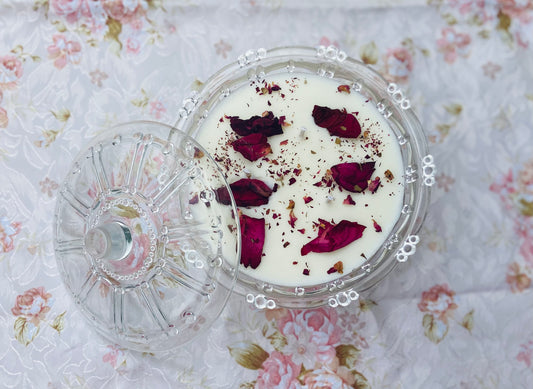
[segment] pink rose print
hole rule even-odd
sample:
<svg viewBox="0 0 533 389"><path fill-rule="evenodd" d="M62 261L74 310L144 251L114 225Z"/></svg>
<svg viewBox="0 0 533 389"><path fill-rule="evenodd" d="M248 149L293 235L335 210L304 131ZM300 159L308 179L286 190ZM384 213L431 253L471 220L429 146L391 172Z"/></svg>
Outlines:
<svg viewBox="0 0 533 389"><path fill-rule="evenodd" d="M7 111L1 107L0 108L0 128L5 128L8 126L9 122Z"/></svg>
<svg viewBox="0 0 533 389"><path fill-rule="evenodd" d="M11 90L15 88L19 79L21 78L23 73L22 64L20 60L16 57L12 55L7 55L5 56L0 56L0 89L4 89Z"/></svg>
<svg viewBox="0 0 533 389"><path fill-rule="evenodd" d="M39 183L41 187L41 192L46 194L49 196L47 197L52 197L53 193L53 191L57 190L59 186L58 183L52 180L48 177L47 176L44 180L39 182Z"/></svg>
<svg viewBox="0 0 533 389"><path fill-rule="evenodd" d="M11 310L13 315L26 317L33 325L38 326L40 321L44 319L47 313L50 311L53 300L51 294L46 292L43 286L40 287L29 289L22 295L17 296L15 305Z"/></svg>
<svg viewBox="0 0 533 389"><path fill-rule="evenodd" d="M295 389L301 387L297 379L300 373L301 367L295 364L292 360L290 356L281 353L277 351L272 351L267 359L263 362L262 367L258 372L258 376L256 384L256 389Z"/></svg>
<svg viewBox="0 0 533 389"><path fill-rule="evenodd" d="M418 307L420 311L430 313L441 321L446 324L450 315L457 307L454 301L455 292L452 291L447 284L434 285L430 290L422 292L422 297Z"/></svg>
<svg viewBox="0 0 533 389"><path fill-rule="evenodd" d="M516 360L520 362L524 362L528 368L532 366L533 350L533 341L530 340L528 343L525 343L520 346L520 352L516 355Z"/></svg>
<svg viewBox="0 0 533 389"><path fill-rule="evenodd" d="M449 6L458 8L459 12L464 15L469 15L476 16L478 20L482 22L486 22L490 20L495 18L496 14L494 7L488 6L486 0L449 0L448 3Z"/></svg>
<svg viewBox="0 0 533 389"><path fill-rule="evenodd" d="M522 271L519 264L515 262L509 265L507 274L506 275L506 281L509 285L513 293L518 293L522 292L531 286L531 280L528 275L523 272Z"/></svg>
<svg viewBox="0 0 533 389"><path fill-rule="evenodd" d="M53 36L53 45L48 47L49 58L54 60L54 66L59 69L63 69L68 63L79 64L81 60L81 45L77 42L71 41L67 41L65 36L62 34L57 34Z"/></svg>
<svg viewBox="0 0 533 389"><path fill-rule="evenodd" d="M297 358L299 353L303 360L309 360L309 355L307 350L311 349L316 358L321 361L326 362L330 361L336 356L335 345L339 344L341 333L341 329L337 324L338 315L334 309L326 308L320 308L309 310L288 310L286 315L278 319L277 325L281 333L286 337L289 347Z"/></svg>
<svg viewBox="0 0 533 389"><path fill-rule="evenodd" d="M322 389L326 388L347 389L352 389L355 382L355 378L348 368L344 366L340 366L338 358L334 358L332 362L317 369L308 372L303 378L304 385L308 389Z"/></svg>
<svg viewBox="0 0 533 389"><path fill-rule="evenodd" d="M438 39L437 42L438 50L444 54L444 60L450 64L454 62L458 56L466 57L468 53L466 48L470 45L471 40L470 36L466 34L456 32L452 27L447 27L441 31L442 38Z"/></svg>
<svg viewBox="0 0 533 389"><path fill-rule="evenodd" d="M125 43L126 51L128 53L133 54L137 54L139 53L141 48L141 44L139 40L135 37L132 36L128 37Z"/></svg>
<svg viewBox="0 0 533 389"><path fill-rule="evenodd" d="M123 24L127 24L131 23L145 15L144 14L148 7L146 0L103 0L103 6L107 14L110 17L117 20Z"/></svg>
<svg viewBox="0 0 533 389"><path fill-rule="evenodd" d="M334 46L339 47L339 45L337 41L332 41L328 38L324 36L320 39L319 44L319 45L328 46Z"/></svg>
<svg viewBox="0 0 533 389"><path fill-rule="evenodd" d="M116 345L108 345L107 348L109 351L105 354L103 355L102 360L105 363L109 363L112 367L116 369L118 365L120 367L119 360L122 364L124 361L124 352Z"/></svg>
<svg viewBox="0 0 533 389"><path fill-rule="evenodd" d="M501 12L505 14L514 19L516 19L522 23L528 23L533 19L533 15L529 12L533 11L533 3L529 0L524 1L518 0L498 0L500 7Z"/></svg>
<svg viewBox="0 0 533 389"><path fill-rule="evenodd" d="M217 55L221 55L223 58L227 58L228 51L229 52L232 48L232 46L228 43L224 41L221 39L220 41L215 44L216 53Z"/></svg>
<svg viewBox="0 0 533 389"><path fill-rule="evenodd" d="M13 237L19 233L21 229L21 224L17 222L10 223L8 219L3 215L0 219L0 253L6 253L14 249L14 242Z"/></svg>
<svg viewBox="0 0 533 389"><path fill-rule="evenodd" d="M93 33L103 29L106 25L107 16L102 5L101 1L87 0L51 0L50 3L51 7L55 13L59 16L65 17L68 23L75 23L83 19Z"/></svg>
<svg viewBox="0 0 533 389"><path fill-rule="evenodd" d="M401 48L388 49L384 59L385 67L385 71L389 79L396 82L405 82L408 78L413 69L413 59L411 54L409 50L403 47L399 47Z"/></svg>
<svg viewBox="0 0 533 389"><path fill-rule="evenodd" d="M528 228L518 228L518 235L522 240L520 247L520 253L529 267L533 269L533 230Z"/></svg>
<svg viewBox="0 0 533 389"><path fill-rule="evenodd" d="M99 70L96 70L89 73L89 74L91 78L91 82L99 87L102 87L103 83L103 81L107 79L108 77L108 75L106 73Z"/></svg>
<svg viewBox="0 0 533 389"><path fill-rule="evenodd" d="M162 102L158 100L154 101L150 101L150 114L156 118L156 119L160 119L162 115L162 114L166 112L166 109Z"/></svg>

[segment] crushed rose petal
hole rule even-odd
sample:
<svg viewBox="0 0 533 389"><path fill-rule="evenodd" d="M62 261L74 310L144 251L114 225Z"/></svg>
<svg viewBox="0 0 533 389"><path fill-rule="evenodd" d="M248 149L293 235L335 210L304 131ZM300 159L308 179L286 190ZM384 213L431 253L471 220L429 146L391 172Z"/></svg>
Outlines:
<svg viewBox="0 0 533 389"><path fill-rule="evenodd" d="M287 209L291 209L290 210L294 209L295 203L295 201L291 199L289 201L289 206L288 204Z"/></svg>
<svg viewBox="0 0 533 389"><path fill-rule="evenodd" d="M380 185L380 177L377 177L373 180L369 180L368 187L368 189L372 192L370 193L375 193L379 187Z"/></svg>
<svg viewBox="0 0 533 389"><path fill-rule="evenodd" d="M262 180L243 178L229 185L233 195L237 206L244 207L263 205L268 204L269 198L273 191ZM230 205L230 195L225 187L217 188L217 193L219 202L226 205Z"/></svg>
<svg viewBox="0 0 533 389"><path fill-rule="evenodd" d="M346 246L361 237L366 227L355 222L343 220L337 224L331 223L319 218L319 229L317 238L316 238L304 245L301 249L301 256L307 255L310 252L322 253L323 252L331 252Z"/></svg>
<svg viewBox="0 0 533 389"><path fill-rule="evenodd" d="M394 177L393 173L389 170L387 169L384 174L385 174L385 176L389 181L390 179L390 181L394 179Z"/></svg>
<svg viewBox="0 0 533 389"><path fill-rule="evenodd" d="M331 274L337 272L340 274L343 274L343 263L342 261L338 261L329 269L327 270L327 274Z"/></svg>
<svg viewBox="0 0 533 389"><path fill-rule="evenodd" d="M373 219L372 218L373 224L373 226L376 232L382 232L382 227Z"/></svg>
<svg viewBox="0 0 533 389"><path fill-rule="evenodd" d="M360 163L352 162L342 163L331 167L331 174L336 183L348 191L358 193L364 191L368 186L368 182L375 169L375 162L370 162Z"/></svg>
<svg viewBox="0 0 533 389"><path fill-rule="evenodd" d="M250 266L252 269L256 269L261 262L265 237L265 218L259 219L250 217L239 212L239 219L241 231L241 264L246 267Z"/></svg>
<svg viewBox="0 0 533 389"><path fill-rule="evenodd" d="M304 196L303 199L305 204L307 204L312 201L313 201L313 198L309 196Z"/></svg>
<svg viewBox="0 0 533 389"><path fill-rule="evenodd" d="M346 199L343 200L343 204L350 205L356 205L355 201L352 199L351 195L348 194L346 198Z"/></svg>
<svg viewBox="0 0 533 389"><path fill-rule="evenodd" d="M261 116L254 115L248 119L242 119L237 116L229 116L230 124L231 127L238 135L243 136L249 135L255 133L259 133L267 136L282 134L283 132L279 118L275 117L271 111L267 111Z"/></svg>
<svg viewBox="0 0 533 389"><path fill-rule="evenodd" d="M303 275L309 276L310 274L310 270L308 268L304 268L302 274L303 272Z"/></svg>
<svg viewBox="0 0 533 389"><path fill-rule="evenodd" d="M233 141L232 145L235 151L240 152L244 157L250 161L255 161L260 158L272 152L271 147L267 140L266 136L260 133L253 133Z"/></svg>
<svg viewBox="0 0 533 389"><path fill-rule="evenodd" d="M350 86L345 84L344 85L340 85L337 87L337 91L342 93L342 92L350 94Z"/></svg>
<svg viewBox="0 0 533 389"><path fill-rule="evenodd" d="M289 213L289 221L288 221L292 228L296 227L295 226L295 222L297 221L297 217L294 215L294 211L292 208Z"/></svg>
<svg viewBox="0 0 533 389"><path fill-rule="evenodd" d="M205 156L203 155L205 155L203 151L196 147L194 149L194 158L199 159L203 157Z"/></svg>
<svg viewBox="0 0 533 389"><path fill-rule="evenodd" d="M361 127L358 121L353 114L346 112L346 109L341 110L315 105L312 114L314 121L319 127L326 128L332 136L337 136L347 138L357 138L361 133Z"/></svg>

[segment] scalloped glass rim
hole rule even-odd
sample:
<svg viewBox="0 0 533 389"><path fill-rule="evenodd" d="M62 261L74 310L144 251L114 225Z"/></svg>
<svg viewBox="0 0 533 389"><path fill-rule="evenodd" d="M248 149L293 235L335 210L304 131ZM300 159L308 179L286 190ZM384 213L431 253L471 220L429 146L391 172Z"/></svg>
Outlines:
<svg viewBox="0 0 533 389"><path fill-rule="evenodd" d="M381 75L365 64L348 56L334 47L323 47L287 46L266 50L248 51L236 61L224 67L209 78L198 92L194 92L184 100L176 127L194 138L211 108L233 91L251 80L261 79L266 75L292 72L317 74L334 79L353 86L360 93L372 99L387 119L400 142L405 169L410 169L412 182L405 182L404 209L392 231L381 248L359 268L334 280L320 284L298 288L269 284L240 273L234 292L247 296L248 302L253 303L253 295L276 302L270 306L299 307L304 308L318 306L331 303L331 299L345 298L351 292L352 299L356 299L359 292L364 291L374 286L392 271L398 262L395 255L409 236L416 234L423 224L429 203L430 187L423 182L420 172L423 167L422 159L428 155L428 147L424 130L402 92L396 85L385 80Z"/></svg>

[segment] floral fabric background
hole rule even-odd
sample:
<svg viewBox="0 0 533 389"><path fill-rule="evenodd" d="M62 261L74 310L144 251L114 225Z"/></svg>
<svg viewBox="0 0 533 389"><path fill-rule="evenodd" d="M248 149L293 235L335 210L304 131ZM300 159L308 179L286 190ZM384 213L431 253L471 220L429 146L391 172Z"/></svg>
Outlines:
<svg viewBox="0 0 533 389"><path fill-rule="evenodd" d="M533 1L529 0L292 1L284 0L237 0L226 2L199 0L1 0L0 5L0 284L0 380L3 387L24 388L101 387L216 388L533 388L533 58ZM250 48L296 45L334 45L367 63L406 90L426 131L439 169L428 216L416 255L374 290L346 308L334 309L254 311L241 297L234 296L210 332L172 354L161 356L128 351L97 336L86 324L61 283L53 254L52 218L59 185L74 156L90 139L112 125L141 118L174 124L181 100L214 72Z"/></svg>

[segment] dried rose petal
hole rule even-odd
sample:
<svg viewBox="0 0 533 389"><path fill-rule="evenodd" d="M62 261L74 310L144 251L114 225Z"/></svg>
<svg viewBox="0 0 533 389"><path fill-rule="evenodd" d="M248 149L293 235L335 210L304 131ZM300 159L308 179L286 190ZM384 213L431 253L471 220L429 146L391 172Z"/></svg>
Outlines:
<svg viewBox="0 0 533 389"><path fill-rule="evenodd" d="M364 191L368 186L368 182L375 169L375 162L358 163L354 162L342 163L331 167L331 174L336 183L348 191L358 193Z"/></svg>
<svg viewBox="0 0 533 389"><path fill-rule="evenodd" d="M241 119L236 116L230 116L230 126L238 135L243 136L249 135L255 133L259 133L268 136L283 134L280 121L270 110L262 116L253 116L248 119Z"/></svg>
<svg viewBox="0 0 533 389"><path fill-rule="evenodd" d="M350 86L345 84L343 85L339 85L337 88L338 92L344 92L350 94Z"/></svg>
<svg viewBox="0 0 533 389"><path fill-rule="evenodd" d="M376 232L382 232L382 227L373 219L372 218L373 224L373 226Z"/></svg>
<svg viewBox="0 0 533 389"><path fill-rule="evenodd" d="M341 274L343 274L343 263L342 261L338 261L329 269L327 270L327 274L331 274L337 272Z"/></svg>
<svg viewBox="0 0 533 389"><path fill-rule="evenodd" d="M237 206L244 207L263 205L268 203L269 198L273 191L262 181L257 179L243 178L231 184L230 187L234 197ZM226 205L230 205L230 195L225 187L217 188L217 193L219 202Z"/></svg>
<svg viewBox="0 0 533 389"><path fill-rule="evenodd" d="M345 109L341 110L315 105L312 114L314 121L319 127L326 128L332 136L337 136L347 138L357 138L361 133L361 127L358 121L353 114L347 113Z"/></svg>
<svg viewBox="0 0 533 389"><path fill-rule="evenodd" d="M295 226L295 222L297 221L297 217L294 215L294 211L295 210L291 209L289 215L289 221L288 221L292 228L296 227Z"/></svg>
<svg viewBox="0 0 533 389"><path fill-rule="evenodd" d="M233 141L232 145L235 151L240 152L244 157L250 161L255 161L260 158L272 152L271 146L269 144L265 135L258 133L254 133Z"/></svg>
<svg viewBox="0 0 533 389"><path fill-rule="evenodd" d="M313 198L309 196L304 196L303 199L306 205L307 204L312 201L313 201Z"/></svg>
<svg viewBox="0 0 533 389"><path fill-rule="evenodd" d="M247 267L249 266L253 269L257 268L261 262L265 237L265 219L259 219L250 217L239 212L239 219L241 231L241 264Z"/></svg>
<svg viewBox="0 0 533 389"><path fill-rule="evenodd" d="M337 224L330 223L322 219L319 219L319 229L317 238L316 238L304 245L301 249L301 256L307 255L310 252L322 253L323 252L331 252L346 246L361 237L366 227L355 222L343 220Z"/></svg>
<svg viewBox="0 0 533 389"><path fill-rule="evenodd" d="M355 201L352 199L351 195L348 194L345 200L343 200L343 204L350 205L356 205Z"/></svg>
<svg viewBox="0 0 533 389"><path fill-rule="evenodd" d="M373 180L369 180L368 187L368 189L372 192L370 193L375 193L379 187L380 185L380 177L377 177Z"/></svg>

